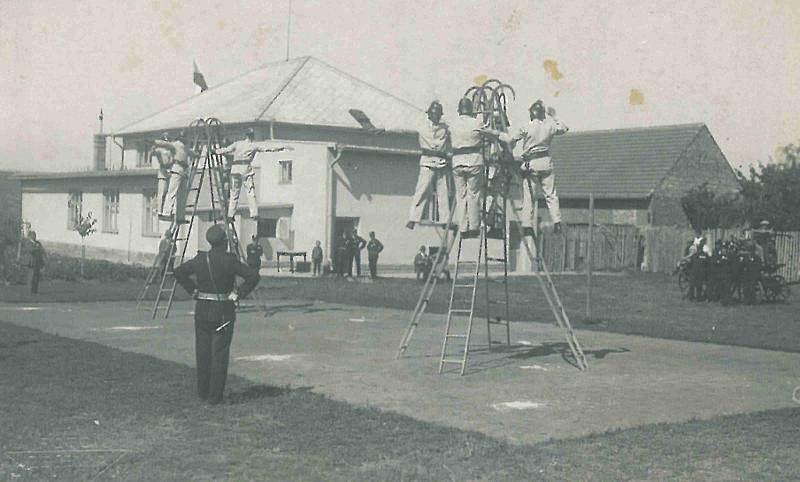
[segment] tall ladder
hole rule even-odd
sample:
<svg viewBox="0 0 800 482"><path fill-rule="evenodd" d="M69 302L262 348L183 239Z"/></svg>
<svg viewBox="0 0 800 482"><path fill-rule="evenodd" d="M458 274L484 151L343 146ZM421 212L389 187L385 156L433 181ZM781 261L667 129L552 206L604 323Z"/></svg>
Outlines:
<svg viewBox="0 0 800 482"><path fill-rule="evenodd" d="M185 209L191 209L191 214L185 223L177 224L174 218L171 225L173 229L172 249L162 276L160 285L153 308L152 317L156 317L161 303L165 297L167 301L163 317L168 317L173 303L177 282L174 276L174 267L182 264L185 259L189 241L199 209L200 194L207 181L210 198L210 214L214 224L222 224L229 241L229 248L241 262L246 262L246 257L241 246L233 217L227 213L228 197L223 181L223 156L214 153L214 149L219 146L219 140L222 124L217 118L195 120L190 126L195 133L192 151L201 153L200 157L193 157L187 181L188 187L186 194L189 202L185 205ZM259 306L263 305L255 289L251 294Z"/></svg>
<svg viewBox="0 0 800 482"><path fill-rule="evenodd" d="M456 204L455 197L451 204L448 218L445 223L427 222L419 224L423 226L433 226L445 230L440 235L440 242L438 251L433 264L433 269L426 280L419 298L416 305L397 352L396 357L398 359L404 354L426 310L441 275L448 264L449 256L452 248L456 240L459 236L458 231L453 229L452 221Z"/></svg>
<svg viewBox="0 0 800 482"><path fill-rule="evenodd" d="M460 364L460 374L463 375L466 368L473 325L477 285L481 269L481 259L485 257L485 250L486 232L485 225L482 224L478 241L476 260L463 260L462 255L464 251L464 236L459 236L457 257L451 289L439 367L439 374L443 372L444 364ZM448 349L452 344L456 344L456 354L452 354ZM465 276L460 276L463 267Z"/></svg>
<svg viewBox="0 0 800 482"><path fill-rule="evenodd" d="M584 371L588 366L585 355L573 329L570 321L546 264L541 255L541 246L538 235L532 229L530 236L533 243L532 247L525 232L513 201L510 199L510 207L515 220L519 235L529 260L547 301L556 320L556 324L562 331L578 368ZM517 177L522 186L523 181L519 175Z"/></svg>

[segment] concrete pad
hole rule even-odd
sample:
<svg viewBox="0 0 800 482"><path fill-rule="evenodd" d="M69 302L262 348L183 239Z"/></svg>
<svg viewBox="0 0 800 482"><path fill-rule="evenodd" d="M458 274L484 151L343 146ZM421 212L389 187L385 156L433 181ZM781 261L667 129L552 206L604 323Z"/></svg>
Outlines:
<svg viewBox="0 0 800 482"><path fill-rule="evenodd" d="M480 432L517 443L537 442L551 438L577 437L597 432L661 422L674 422L797 405L795 387L800 386L800 354L583 331L576 333L587 355L589 370L582 372L569 363L564 336L555 326L533 323L512 323L512 346L486 350L486 322L475 324L473 350L465 377L459 376L453 365L445 375L437 374L444 326L444 315L429 315L419 327L403 359L394 358L410 314L406 311L352 307L298 300L270 304L270 318L255 312L240 313L233 342L231 372L261 383L307 387L338 400L390 410L427 421ZM97 342L190 365L194 363L194 333L190 302L176 303L170 319L150 320L148 310L137 311L132 303L41 304L38 310L19 310L13 305L0 305L0 319L64 336ZM153 329L113 330L120 327L152 327Z"/></svg>

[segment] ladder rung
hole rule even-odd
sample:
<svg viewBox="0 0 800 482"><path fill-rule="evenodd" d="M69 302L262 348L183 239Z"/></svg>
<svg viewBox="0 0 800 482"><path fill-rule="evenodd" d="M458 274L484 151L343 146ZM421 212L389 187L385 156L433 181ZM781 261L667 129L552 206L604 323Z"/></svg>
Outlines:
<svg viewBox="0 0 800 482"><path fill-rule="evenodd" d="M486 260L488 261L505 262L507 261L506 258L501 258L487 257Z"/></svg>
<svg viewBox="0 0 800 482"><path fill-rule="evenodd" d="M465 334L447 334L446 337L451 338L467 338L467 335Z"/></svg>
<svg viewBox="0 0 800 482"><path fill-rule="evenodd" d="M440 362L444 363L463 364L463 360L461 359L452 359L444 358L440 360L442 361Z"/></svg>
<svg viewBox="0 0 800 482"><path fill-rule="evenodd" d="M457 260L457 264L461 265L466 264L477 264L477 262L475 261L463 261L459 260L458 262Z"/></svg>
<svg viewBox="0 0 800 482"><path fill-rule="evenodd" d="M470 309L449 309L450 313L470 313L473 311Z"/></svg>
<svg viewBox="0 0 800 482"><path fill-rule="evenodd" d="M476 286L473 284L462 284L458 285L455 285L456 288L473 288Z"/></svg>
<svg viewBox="0 0 800 482"><path fill-rule="evenodd" d="M491 324L500 325L507 325L510 323L506 320L499 320L491 321L491 320L487 323Z"/></svg>

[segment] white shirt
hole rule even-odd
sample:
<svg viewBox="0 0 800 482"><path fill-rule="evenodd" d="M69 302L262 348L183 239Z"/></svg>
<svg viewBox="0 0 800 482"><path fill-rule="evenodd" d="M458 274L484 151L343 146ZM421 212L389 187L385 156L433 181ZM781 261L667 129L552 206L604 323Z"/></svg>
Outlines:
<svg viewBox="0 0 800 482"><path fill-rule="evenodd" d="M482 122L478 118L465 115L460 115L450 123L450 136L453 149L473 147L479 147L481 144L481 137L480 130L483 126ZM480 152L473 153L453 155L453 167L462 166L478 166L483 164L483 159Z"/></svg>
<svg viewBox="0 0 800 482"><path fill-rule="evenodd" d="M428 122L425 129L419 132L419 144L422 149L441 152L445 155L450 139L450 132L447 124L443 122L436 124ZM447 160L443 158L435 156L428 156L424 154L420 156L420 166L435 168L446 166Z"/></svg>

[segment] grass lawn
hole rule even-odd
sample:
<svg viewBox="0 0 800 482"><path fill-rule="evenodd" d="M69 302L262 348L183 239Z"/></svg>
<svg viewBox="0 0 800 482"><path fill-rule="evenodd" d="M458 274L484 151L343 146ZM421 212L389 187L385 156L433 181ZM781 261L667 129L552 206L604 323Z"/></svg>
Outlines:
<svg viewBox="0 0 800 482"><path fill-rule="evenodd" d="M791 298L785 304L737 305L724 307L716 303L695 303L682 299L675 278L663 274L633 273L629 274L595 276L591 319L586 319L586 276L570 275L554 276L554 282L575 328L648 336L652 337L790 351L800 351L800 323L796 311L796 300ZM345 304L413 310L422 288L422 283L405 279L381 279L373 283L354 283L332 278L315 279L293 278L267 281L272 287L265 292L268 299L305 298ZM535 277L511 277L509 282L510 320L554 322L553 316ZM440 283L427 309L433 313L446 313L450 291L450 283ZM481 282L478 287L477 313L485 315L485 287ZM492 299L501 294L500 284L491 283Z"/></svg>
<svg viewBox="0 0 800 482"><path fill-rule="evenodd" d="M738 305L723 307L716 303L693 303L681 298L675 278L661 274L632 273L620 275L599 275L595 279L591 320L585 317L586 278L578 275L556 275L554 280L571 320L576 328L690 341L694 341L796 352L800 351L800 322L796 313L796 296L784 304ZM352 305L413 310L422 288L421 283L408 279L384 278L372 283L353 283L334 278L310 279L310 278L262 277L259 290L262 300L309 299ZM38 295L31 295L25 286L0 286L0 301L14 302L114 301L135 299L143 283L139 279L123 282L77 282L45 281ZM553 323L553 317L535 277L511 277L510 282L510 320ZM432 313L446 313L450 284L442 282L437 288L427 310ZM478 315L485 313L485 292L481 282L476 302ZM186 300L189 296L178 286L175 299ZM499 292L499 285L492 283L493 299Z"/></svg>
<svg viewBox="0 0 800 482"><path fill-rule="evenodd" d="M150 480L467 480L540 480L713 479L797 480L800 476L800 407L679 424L647 426L577 439L553 441L529 446L510 445L485 436L418 421L398 415L333 401L307 390L258 385L234 376L230 381L228 403L218 407L203 406L193 397L194 370L189 367L92 343L66 339L0 321L0 399L5 403L0 415L0 447L5 455L0 461L0 478L7 480L36 480L47 479L88 480L103 470L99 479Z"/></svg>

